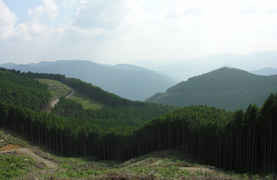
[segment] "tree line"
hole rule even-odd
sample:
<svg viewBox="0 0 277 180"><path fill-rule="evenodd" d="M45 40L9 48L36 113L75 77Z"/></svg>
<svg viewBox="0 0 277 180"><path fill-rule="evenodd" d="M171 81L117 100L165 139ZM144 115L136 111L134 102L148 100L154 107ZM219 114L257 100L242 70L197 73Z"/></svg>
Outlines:
<svg viewBox="0 0 277 180"><path fill-rule="evenodd" d="M277 94L271 94L265 101L261 109L255 105L249 105L246 112L239 110L233 113L211 107L203 106L195 106L185 107L163 116L154 119L137 128L130 129L125 126L116 126L107 130L100 127L91 121L86 121L87 118L78 118L67 116L61 116L35 111L29 108L0 102L0 126L16 131L32 141L45 146L54 152L66 156L92 156L104 159L126 160L149 152L171 148L181 148L183 151L201 162L225 169L243 173L276 173L277 153L277 137L276 133L277 125ZM77 109L81 107L76 106Z"/></svg>

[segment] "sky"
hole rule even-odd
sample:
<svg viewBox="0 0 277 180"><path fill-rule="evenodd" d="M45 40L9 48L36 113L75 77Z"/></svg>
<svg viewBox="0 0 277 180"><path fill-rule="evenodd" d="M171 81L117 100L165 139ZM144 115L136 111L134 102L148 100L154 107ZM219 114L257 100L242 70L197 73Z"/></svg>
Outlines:
<svg viewBox="0 0 277 180"><path fill-rule="evenodd" d="M230 53L245 54L255 52L277 50L277 0L271 0L154 0L36 0L0 0L0 64L10 62L21 64L64 59L72 59L89 60L99 63L111 64L122 63L133 63L146 60L157 63L177 61L222 53Z"/></svg>

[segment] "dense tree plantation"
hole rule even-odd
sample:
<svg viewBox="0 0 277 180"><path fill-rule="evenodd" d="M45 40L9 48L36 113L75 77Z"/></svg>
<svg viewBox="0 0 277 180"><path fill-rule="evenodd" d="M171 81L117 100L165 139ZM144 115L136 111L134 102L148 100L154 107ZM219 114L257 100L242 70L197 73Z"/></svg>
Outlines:
<svg viewBox="0 0 277 180"><path fill-rule="evenodd" d="M276 92L277 88L277 75L267 76L263 76L252 74L248 72L241 70L233 68L227 68L225 67L211 72L190 78L186 81L181 82L171 87L164 93L158 93L147 99L146 101L156 103L166 104L171 105L177 105L181 107L185 106L198 105L206 105L230 111L235 111L239 109L246 111L249 104L254 104L261 106L266 98L272 93Z"/></svg>
<svg viewBox="0 0 277 180"><path fill-rule="evenodd" d="M157 117L172 109L172 107L155 104L146 103L142 105L118 106L112 108L110 107L104 107L99 110L90 110L92 109L87 110L83 109L81 105L69 99L61 98L58 104L54 108L51 112L59 116L72 117L82 119L85 121L90 121L96 124L103 129L105 129L117 126L137 126L141 125L146 121L155 117Z"/></svg>
<svg viewBox="0 0 277 180"><path fill-rule="evenodd" d="M47 86L42 84L35 80L25 78L0 68L0 102L5 102L8 104L12 104L25 107L34 110L38 110L42 107L49 101L51 96L49 92L48 91Z"/></svg>
<svg viewBox="0 0 277 180"><path fill-rule="evenodd" d="M111 107L116 106L126 106L134 104L139 105L143 105L144 103L143 102L133 101L128 100L120 97L112 93L107 92L102 90L101 88L94 86L89 83L84 82L78 79L72 78L67 78L63 75L55 74L51 74L35 73L30 72L26 73L21 73L23 76L34 79L50 79L59 81L71 87L77 91L81 94L90 98L96 101L99 101L104 104Z"/></svg>
<svg viewBox="0 0 277 180"><path fill-rule="evenodd" d="M34 142L45 146L58 154L66 156L92 156L104 159L126 160L149 152L171 148L180 148L192 157L204 163L228 170L232 170L237 172L258 173L277 173L277 136L276 132L277 126L277 94L271 94L265 101L261 109L255 105L249 105L246 112L239 110L235 112L229 112L211 107L203 106L191 106L176 110L163 116L155 118L136 128L129 128L132 124L126 124L128 117L123 117L129 114L135 113L134 117L139 115L140 111L139 107L145 106L151 109L152 104L146 104L139 102L134 102L126 100L114 95L112 100L106 99L105 101L109 108L96 112L84 110L80 105L64 98L62 98L59 104L54 109L55 114L48 114L30 109L28 106L21 106L14 104L10 104L4 101L0 101L0 126L10 129L19 133ZM74 82L82 83L81 81L73 79L68 79L63 76L25 73L23 76L37 78L46 78L50 76L60 77L61 82L67 83L72 82L71 87L74 87ZM79 90L85 92L94 97L93 86L85 86ZM107 124L112 123L111 128L104 129L101 125L102 121ZM116 122L111 121L115 115ZM128 126L119 126L122 123ZM140 113L147 112L146 109ZM100 92L106 96L105 92ZM142 115L141 118L147 118Z"/></svg>

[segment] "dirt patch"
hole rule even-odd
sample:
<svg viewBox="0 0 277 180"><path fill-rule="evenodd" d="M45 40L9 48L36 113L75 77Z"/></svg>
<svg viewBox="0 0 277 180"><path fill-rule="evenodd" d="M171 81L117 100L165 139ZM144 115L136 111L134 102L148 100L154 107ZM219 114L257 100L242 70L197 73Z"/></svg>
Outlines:
<svg viewBox="0 0 277 180"><path fill-rule="evenodd" d="M10 144L5 146L1 148L0 147L0 151L4 151L16 149L20 148L23 146Z"/></svg>
<svg viewBox="0 0 277 180"><path fill-rule="evenodd" d="M59 101L61 96L60 96L56 98L51 100L50 101L46 106L41 109L43 112L51 113L51 108L52 110ZM71 99L74 94L75 94L75 90L71 88L70 87L70 91L64 96L68 99Z"/></svg>

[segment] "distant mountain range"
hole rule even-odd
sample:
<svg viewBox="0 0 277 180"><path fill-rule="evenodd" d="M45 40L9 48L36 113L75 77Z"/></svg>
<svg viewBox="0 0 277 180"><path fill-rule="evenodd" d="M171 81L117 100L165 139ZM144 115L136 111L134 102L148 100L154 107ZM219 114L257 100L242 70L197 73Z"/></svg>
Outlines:
<svg viewBox="0 0 277 180"><path fill-rule="evenodd" d="M231 67L248 71L252 71L266 67L270 67L277 68L277 51L265 51L263 52L259 52L251 53L243 55L227 53L223 54L211 55L198 58L190 59L183 60L178 63L167 64L157 63L152 63L148 61L143 61L136 63L137 65L160 72L169 76L179 81L187 80L188 78L203 74L218 69L222 67ZM176 60L172 60L171 62L176 62Z"/></svg>
<svg viewBox="0 0 277 180"><path fill-rule="evenodd" d="M258 75L263 75L267 76L272 75L276 75L277 73L277 68L265 67L267 68L259 69L261 70L252 71L250 72Z"/></svg>
<svg viewBox="0 0 277 180"><path fill-rule="evenodd" d="M234 111L238 109L246 109L249 104L255 104L261 106L264 101L269 95L271 93L277 93L277 75L269 76L262 76L253 74L242 70L231 68L223 68L201 75L191 78L176 85L170 88L164 93L158 93L151 97L145 101L164 104L183 106L196 105L204 105L213 106L219 108L223 108L226 110Z"/></svg>
<svg viewBox="0 0 277 180"><path fill-rule="evenodd" d="M132 100L144 100L148 97L158 92L164 91L168 88L177 82L170 78L165 75L154 72L144 68L132 65L126 64L120 64L112 66L108 65L98 64L90 61L70 60L58 60L60 61L48 62L43 62L36 64L19 65L11 63L5 64L0 65L0 66L8 69L12 69L19 70L23 72L29 72L27 71L42 73L49 73L62 74L68 77L78 78L84 81L91 83L96 86L98 86L105 90L116 94L122 97Z"/></svg>

